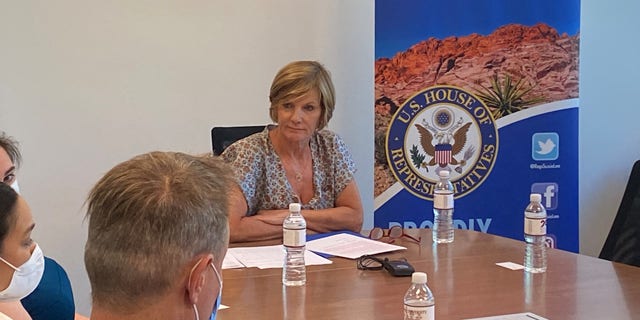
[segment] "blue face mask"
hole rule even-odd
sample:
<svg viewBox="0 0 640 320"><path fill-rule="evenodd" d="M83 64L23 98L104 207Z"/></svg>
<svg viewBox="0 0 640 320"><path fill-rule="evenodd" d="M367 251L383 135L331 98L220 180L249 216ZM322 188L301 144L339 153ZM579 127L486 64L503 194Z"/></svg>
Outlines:
<svg viewBox="0 0 640 320"><path fill-rule="evenodd" d="M217 278L219 283L219 291L218 295L214 304L214 307L211 315L209 319L211 320L215 320L218 309L221 303L221 299L223 284L222 279L220 275L215 266L211 262L210 266L212 267ZM193 307L195 315L195 320L199 320L199 316L196 305L194 304L193 303Z"/></svg>
<svg viewBox="0 0 640 320"><path fill-rule="evenodd" d="M209 319L211 320L215 320L216 318L217 311L219 308L220 304L221 296L219 295L216 300L214 308L211 315Z"/></svg>
<svg viewBox="0 0 640 320"><path fill-rule="evenodd" d="M209 319L210 320L215 320L217 312L221 303L221 297L223 285L221 277L215 266L212 263L210 264L214 271L218 279L219 283L219 293L213 308L212 314Z"/></svg>

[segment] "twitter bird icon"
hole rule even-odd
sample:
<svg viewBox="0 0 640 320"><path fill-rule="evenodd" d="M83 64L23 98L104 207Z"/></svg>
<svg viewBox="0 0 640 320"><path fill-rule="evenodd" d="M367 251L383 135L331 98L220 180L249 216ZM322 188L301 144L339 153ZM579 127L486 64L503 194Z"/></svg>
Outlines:
<svg viewBox="0 0 640 320"><path fill-rule="evenodd" d="M555 160L558 158L559 150L559 135L554 132L543 132L541 133L534 133L532 137L532 159L539 161L544 161Z"/></svg>
<svg viewBox="0 0 640 320"><path fill-rule="evenodd" d="M539 141L538 140L539 150L534 151L539 154L544 155L548 154L553 151L556 146L556 144L549 137L545 142Z"/></svg>

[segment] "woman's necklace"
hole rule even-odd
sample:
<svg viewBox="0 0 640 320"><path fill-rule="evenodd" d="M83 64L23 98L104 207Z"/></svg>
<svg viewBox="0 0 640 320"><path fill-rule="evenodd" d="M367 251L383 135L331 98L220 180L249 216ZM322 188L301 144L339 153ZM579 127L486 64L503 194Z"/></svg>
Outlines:
<svg viewBox="0 0 640 320"><path fill-rule="evenodd" d="M304 156L295 159L291 158L287 158L283 162L285 172L289 172L290 176L293 180L291 184L294 190L298 197L302 198L305 191L305 178L311 165L309 164L310 156Z"/></svg>
<svg viewBox="0 0 640 320"><path fill-rule="evenodd" d="M291 152L287 156L282 147L281 141L275 133L276 133L277 128L270 132L270 136L275 153L280 157L281 163L286 176L289 181L293 191L301 201L303 197L307 198L312 195L306 187L305 189L305 181L308 176L309 170L310 168L312 171L311 151L310 146L296 157L291 156Z"/></svg>
<svg viewBox="0 0 640 320"><path fill-rule="evenodd" d="M288 160L287 163L289 164L288 166L293 172L295 181L298 183L302 182L304 175L307 170L307 157L303 157L305 158L301 160L301 164L300 162Z"/></svg>

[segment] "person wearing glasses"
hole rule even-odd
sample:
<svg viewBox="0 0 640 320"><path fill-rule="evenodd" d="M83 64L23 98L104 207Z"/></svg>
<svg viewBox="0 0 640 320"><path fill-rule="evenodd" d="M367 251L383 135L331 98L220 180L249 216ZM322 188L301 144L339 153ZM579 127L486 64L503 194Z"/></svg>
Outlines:
<svg viewBox="0 0 640 320"><path fill-rule="evenodd" d="M228 247L229 231L228 222L229 208L228 193L233 182L229 169L222 160L208 156L199 157L175 152L152 152L135 157L117 165L105 174L92 189L87 200L88 235L84 258L92 295L91 320L114 319L214 319L221 300L222 287L221 266Z"/></svg>
<svg viewBox="0 0 640 320"><path fill-rule="evenodd" d="M299 202L302 206L302 214L306 220L308 231L320 233L341 230L361 231L363 217L363 208L354 175L356 168L345 142L335 133L325 128L332 117L335 106L335 90L328 71L317 61L295 61L284 66L276 75L271 85L269 97L270 103L269 114L275 124L266 126L263 131L237 141L225 149L221 157L231 164L242 193L236 201L242 214L230 217L231 242L239 242L282 238L282 222L288 214L289 203Z"/></svg>

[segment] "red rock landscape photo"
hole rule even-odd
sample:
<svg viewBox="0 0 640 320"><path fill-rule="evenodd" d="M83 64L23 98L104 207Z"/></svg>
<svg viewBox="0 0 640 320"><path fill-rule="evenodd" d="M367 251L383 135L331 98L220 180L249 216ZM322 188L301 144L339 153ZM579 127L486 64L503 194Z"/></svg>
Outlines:
<svg viewBox="0 0 640 320"><path fill-rule="evenodd" d="M450 37L443 39L430 38L420 42L390 58L380 58L375 63L375 167L374 196L378 196L395 182L395 178L388 167L385 152L386 131L394 113L406 100L423 89L436 85L454 85L477 94L493 112L494 118L499 118L523 109L550 102L578 97L578 76L579 34L572 36L561 34L548 25L542 23L532 26L513 24L501 26L492 33L486 36L474 34L462 37ZM492 88L508 86L518 94L505 105L496 105L486 97L488 93L495 92Z"/></svg>

